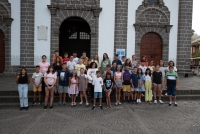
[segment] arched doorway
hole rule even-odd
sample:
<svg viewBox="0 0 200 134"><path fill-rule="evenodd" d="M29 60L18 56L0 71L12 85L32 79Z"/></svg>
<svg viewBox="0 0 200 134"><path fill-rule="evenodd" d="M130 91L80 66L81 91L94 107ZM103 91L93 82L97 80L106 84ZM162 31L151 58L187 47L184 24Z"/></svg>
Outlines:
<svg viewBox="0 0 200 134"><path fill-rule="evenodd" d="M71 54L72 56L73 51L77 51L78 57L80 57L81 56L83 51L85 51L86 52L88 57L90 58L90 47L91 39L90 32L91 32L89 24L83 19L79 17L70 17L63 21L60 27L59 44L59 49L60 55L64 56L62 55L66 52L68 52L70 56Z"/></svg>
<svg viewBox="0 0 200 134"><path fill-rule="evenodd" d="M158 65L160 60L162 60L162 39L158 34L151 32L146 34L142 37L141 41L140 56L141 58L144 54L146 57L148 62L150 63L150 61L154 61L154 65Z"/></svg>
<svg viewBox="0 0 200 134"><path fill-rule="evenodd" d="M5 69L5 44L3 39L5 38L4 34L2 30L0 30L0 73L3 73Z"/></svg>

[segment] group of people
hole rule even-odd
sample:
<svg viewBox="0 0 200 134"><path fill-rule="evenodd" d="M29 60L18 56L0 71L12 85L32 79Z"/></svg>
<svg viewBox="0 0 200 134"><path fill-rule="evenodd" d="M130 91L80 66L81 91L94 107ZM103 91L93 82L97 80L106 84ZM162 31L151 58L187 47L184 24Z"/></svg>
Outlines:
<svg viewBox="0 0 200 134"><path fill-rule="evenodd" d="M140 63L136 60L136 55L133 55L131 59L124 57L123 55L122 60L119 60L119 55L115 54L114 60L111 62L109 58L107 53L104 53L102 61L99 61L99 57L96 53L92 59L90 59L86 56L86 52L83 52L80 58L77 57L77 52L73 52L72 56L68 57L68 53L65 53L63 58L60 56L58 51L55 51L51 65L46 61L47 57L44 55L42 56L42 60L36 67L36 71L33 73L32 78L28 77L26 68L22 68L19 75L16 78L16 83L18 84L18 88L20 101L20 110L28 110L28 85L32 79L33 86L34 98L33 106L36 105L36 97L38 93L39 104L42 105L41 95L45 96L44 106L44 110L47 110L48 101L50 97L50 101L49 106L51 110L53 106L54 93L58 92L60 97L58 104L63 105L67 105L66 101L67 95L71 98L71 106L76 106L76 98L79 94L80 98L80 105L84 104L83 99L84 96L85 100L85 105L89 106L87 91L90 92L93 104L92 110L94 110L96 103L96 99L98 99L100 104L100 108L103 109L102 102L102 98L104 98L105 96L107 108L112 108L110 97L111 94L115 96L115 106L120 105L125 102L131 103L141 103L141 97L144 93L145 98L145 102L152 103L156 104L157 100L161 105L164 102L161 100L162 94L162 90L166 88L168 93L166 93L169 97L169 106L172 106L172 96L174 100L173 105L177 106L176 97L176 89L178 89L178 79L177 70L175 66L173 61L169 61L167 68L164 66L164 62L160 59L160 64L155 66L153 62L148 63L146 57L142 55ZM93 73L88 73L89 68L96 71ZM121 91L123 91L123 100L121 100ZM158 100L156 99L158 94Z"/></svg>

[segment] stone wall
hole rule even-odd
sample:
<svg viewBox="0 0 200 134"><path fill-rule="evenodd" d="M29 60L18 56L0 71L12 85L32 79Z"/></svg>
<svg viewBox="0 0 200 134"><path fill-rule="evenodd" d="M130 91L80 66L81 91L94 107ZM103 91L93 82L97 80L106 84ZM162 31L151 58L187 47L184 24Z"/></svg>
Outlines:
<svg viewBox="0 0 200 134"><path fill-rule="evenodd" d="M34 0L21 0L21 39L20 56L20 65L23 66L30 65L34 65Z"/></svg>
<svg viewBox="0 0 200 134"><path fill-rule="evenodd" d="M97 15L95 18L94 13L94 12L90 10L92 6L94 8L99 8L100 3L98 2L100 1L88 0L81 1L73 0L52 0L51 6L55 5L59 5L59 9L56 12L56 14L52 14L51 19L51 59L53 55L55 50L58 50L59 46L59 30L60 26L64 20L70 17L80 17L84 19L89 24L91 31L91 48L90 57L93 57L94 54L98 52L98 24L99 18ZM85 9L88 8L88 10Z"/></svg>
<svg viewBox="0 0 200 134"><path fill-rule="evenodd" d="M193 0L179 0L179 13L178 30L178 38L177 55L177 69L181 71L186 71L190 69L190 52L191 40L192 20L193 4Z"/></svg>
<svg viewBox="0 0 200 134"><path fill-rule="evenodd" d="M114 49L114 53L116 53L116 49L125 49L127 53L127 28L128 12L128 0L116 0L115 3L115 32ZM110 57L114 57L114 55L109 55Z"/></svg>

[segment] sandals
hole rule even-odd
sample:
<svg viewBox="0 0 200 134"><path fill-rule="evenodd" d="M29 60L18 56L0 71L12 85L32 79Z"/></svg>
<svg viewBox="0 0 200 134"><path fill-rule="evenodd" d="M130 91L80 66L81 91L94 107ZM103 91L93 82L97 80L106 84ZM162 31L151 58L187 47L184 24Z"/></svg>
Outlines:
<svg viewBox="0 0 200 134"><path fill-rule="evenodd" d="M118 104L116 101L115 105L117 106Z"/></svg>
<svg viewBox="0 0 200 134"><path fill-rule="evenodd" d="M82 105L83 102L78 103L81 105Z"/></svg>

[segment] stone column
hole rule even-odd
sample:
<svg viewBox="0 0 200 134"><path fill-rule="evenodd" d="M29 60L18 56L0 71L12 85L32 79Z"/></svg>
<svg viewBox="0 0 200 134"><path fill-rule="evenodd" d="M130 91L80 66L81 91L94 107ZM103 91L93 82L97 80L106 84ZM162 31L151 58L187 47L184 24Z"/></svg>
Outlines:
<svg viewBox="0 0 200 134"><path fill-rule="evenodd" d="M116 49L126 49L127 47L126 48L127 40L127 28L128 12L128 0L116 0L115 5L115 39L114 44L115 42L114 49L114 53L116 53ZM114 55L109 55L109 57L114 57Z"/></svg>
<svg viewBox="0 0 200 134"><path fill-rule="evenodd" d="M178 70L181 71L187 72L190 68L190 53L191 39L192 21L193 3L193 1L191 0L179 0L179 12L178 29L178 36L177 53L177 65L176 65Z"/></svg>
<svg viewBox="0 0 200 134"><path fill-rule="evenodd" d="M34 0L21 0L21 40L20 60L20 64L21 66L34 65Z"/></svg>

